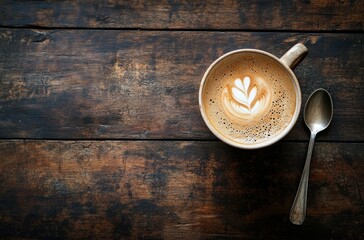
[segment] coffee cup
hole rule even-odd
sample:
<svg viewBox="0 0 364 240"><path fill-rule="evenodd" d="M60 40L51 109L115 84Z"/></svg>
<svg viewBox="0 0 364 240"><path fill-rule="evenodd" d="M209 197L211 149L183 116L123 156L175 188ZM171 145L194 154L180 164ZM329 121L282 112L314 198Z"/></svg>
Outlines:
<svg viewBox="0 0 364 240"><path fill-rule="evenodd" d="M301 107L301 91L299 83L292 70L307 54L308 50L303 44L298 43L289 50L280 58L262 50L254 49L240 49L225 54L211 64L202 78L199 91L199 104L201 115L207 126L215 136L224 142L232 146L243 149L255 149L265 147L275 143L287 135L296 123Z"/></svg>

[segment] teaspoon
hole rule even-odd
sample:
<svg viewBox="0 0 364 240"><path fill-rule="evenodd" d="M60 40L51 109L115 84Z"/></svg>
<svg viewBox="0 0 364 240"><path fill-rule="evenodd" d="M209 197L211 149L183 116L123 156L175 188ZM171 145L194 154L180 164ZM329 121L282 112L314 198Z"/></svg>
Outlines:
<svg viewBox="0 0 364 240"><path fill-rule="evenodd" d="M304 111L304 119L305 123L311 132L307 155L305 164L299 185L291 210L290 215L290 220L293 224L300 225L302 224L306 216L307 194L309 174L310 164L313 149L315 138L317 133L327 128L330 123L332 119L333 113L333 106L332 99L330 95L327 90L321 88L316 90L311 94L306 103Z"/></svg>

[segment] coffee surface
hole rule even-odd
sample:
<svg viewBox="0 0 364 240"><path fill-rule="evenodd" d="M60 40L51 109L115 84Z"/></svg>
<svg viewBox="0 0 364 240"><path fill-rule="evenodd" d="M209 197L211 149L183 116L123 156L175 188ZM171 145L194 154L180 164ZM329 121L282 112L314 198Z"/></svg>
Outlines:
<svg viewBox="0 0 364 240"><path fill-rule="evenodd" d="M220 134L237 143L254 144L266 141L280 133L290 123L293 118L296 106L296 94L292 80L286 69L281 65L275 62L275 60L265 55L259 53L245 52L242 52L233 54L217 63L211 70L205 82L202 94L202 102L204 106L206 115L213 126Z"/></svg>

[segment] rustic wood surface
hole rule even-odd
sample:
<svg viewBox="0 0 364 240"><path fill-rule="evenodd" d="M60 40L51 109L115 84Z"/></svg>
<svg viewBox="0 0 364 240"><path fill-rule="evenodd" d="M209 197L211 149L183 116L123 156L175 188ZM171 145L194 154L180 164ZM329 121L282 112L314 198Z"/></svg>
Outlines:
<svg viewBox="0 0 364 240"><path fill-rule="evenodd" d="M220 142L162 141L1 141L0 146L0 214L2 223L0 229L3 237L35 238L48 239L64 238L77 239L101 238L110 239L128 237L134 239L220 239L249 238L278 239L296 237L300 239L314 238L325 239L360 239L363 235L362 224L364 220L363 203L364 179L364 143L318 143L315 147L311 172L307 219L302 227L292 225L287 217L298 182L306 152L307 143L282 143L257 151L246 151L234 149Z"/></svg>
<svg viewBox="0 0 364 240"><path fill-rule="evenodd" d="M0 0L0 239L271 239L364 239L364 82L363 33L364 1L207 1L95 1L54 1ZM307 217L302 227L293 225L287 219L303 168L309 136L301 115L295 127L283 141L267 148L251 151L235 149L219 141L209 132L200 115L197 101L200 81L209 64L226 52L240 48L256 48L268 51L279 57L298 41L303 43L309 48L309 55L294 71L301 84L304 103L315 88L323 87L331 92L334 102L334 118L328 129L318 135L313 155L309 185Z"/></svg>
<svg viewBox="0 0 364 240"><path fill-rule="evenodd" d="M285 33L177 32L73 30L0 30L0 43L3 48L0 54L0 66L2 73L0 99L0 138L93 139L141 139L215 139L202 121L198 105L198 88L204 72L213 61L224 53L239 48L259 48L280 56L297 42L304 42L311 52L295 71L301 84L304 103L313 90L320 87L326 88L333 95L335 114L332 127L318 136L318 140L343 141L364 140L363 124L364 120L364 83L362 79L364 72L363 43L363 34L307 34ZM287 138L291 140L307 140L306 130L301 116L294 129Z"/></svg>
<svg viewBox="0 0 364 240"><path fill-rule="evenodd" d="M69 27L88 28L131 28L154 29L204 29L283 30L316 31L327 30L336 31L340 30L363 31L364 2L360 0L342 1L329 0L313 1L261 1L239 0L226 0L222 1L208 0L197 1L191 0L178 1L172 0L162 0L142 1L128 0L124 1L118 0L99 1L95 0L83 1L79 0L53 1L26 1L0 0L0 25L5 26Z"/></svg>

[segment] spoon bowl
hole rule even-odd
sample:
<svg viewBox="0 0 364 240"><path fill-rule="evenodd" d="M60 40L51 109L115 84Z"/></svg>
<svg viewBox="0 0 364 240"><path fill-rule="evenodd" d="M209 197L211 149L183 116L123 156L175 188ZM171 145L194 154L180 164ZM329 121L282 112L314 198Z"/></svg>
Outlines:
<svg viewBox="0 0 364 240"><path fill-rule="evenodd" d="M327 128L331 121L333 116L333 108L332 99L330 95L327 90L321 88L313 92L309 98L305 106L304 113L304 119L305 123L311 132L317 133Z"/></svg>
<svg viewBox="0 0 364 240"><path fill-rule="evenodd" d="M305 217L306 213L307 199L307 194L309 174L310 165L311 159L315 138L317 133L327 128L331 121L333 116L333 106L332 99L330 95L327 90L321 88L316 90L311 94L306 103L304 113L304 120L311 133L308 149L306 160L304 168L296 195L291 209L290 216L290 220L293 224L300 225L304 222Z"/></svg>

